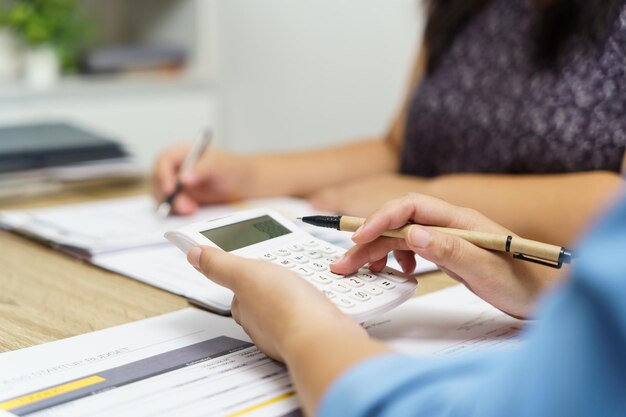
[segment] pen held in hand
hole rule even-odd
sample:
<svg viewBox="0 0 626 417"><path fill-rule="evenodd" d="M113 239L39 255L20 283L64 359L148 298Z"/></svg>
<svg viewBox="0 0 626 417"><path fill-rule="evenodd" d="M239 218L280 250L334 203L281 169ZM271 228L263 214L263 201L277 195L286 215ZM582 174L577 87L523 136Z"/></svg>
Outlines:
<svg viewBox="0 0 626 417"><path fill-rule="evenodd" d="M156 212L156 216L162 219L168 216L171 212L174 200L181 191L183 187L182 180L183 175L191 171L197 162L202 156L205 151L211 144L213 137L213 133L211 129L206 129L203 134L193 145L183 162L179 171L176 185L174 191L169 194L158 207Z"/></svg>
<svg viewBox="0 0 626 417"><path fill-rule="evenodd" d="M556 268L560 268L563 263L571 263L573 255L570 250L559 246L548 244L510 235L504 235L434 226L421 226L426 228L457 236L479 247L485 249L512 253L515 258ZM365 219L357 217L345 216L310 216L299 218L303 222L316 226L336 229L338 230L354 232L364 223ZM412 224L408 224L400 228L386 231L381 236L405 239L408 231Z"/></svg>
<svg viewBox="0 0 626 417"><path fill-rule="evenodd" d="M166 218L171 213L173 202L176 197L180 192L182 188L182 182L178 178L175 188L173 192L168 195L158 207L156 211L156 216L161 219Z"/></svg>

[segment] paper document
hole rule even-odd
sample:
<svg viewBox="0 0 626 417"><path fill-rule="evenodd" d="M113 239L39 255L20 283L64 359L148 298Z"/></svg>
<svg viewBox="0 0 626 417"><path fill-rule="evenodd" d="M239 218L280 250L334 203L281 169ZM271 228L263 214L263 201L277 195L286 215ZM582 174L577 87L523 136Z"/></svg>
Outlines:
<svg viewBox="0 0 626 417"><path fill-rule="evenodd" d="M365 327L370 335L388 342L401 351L409 354L420 355L453 356L468 352L510 347L520 343L517 334L526 323L509 316L482 300L461 284L453 287L411 299L395 309L367 323Z"/></svg>
<svg viewBox="0 0 626 417"><path fill-rule="evenodd" d="M164 232L198 221L231 213L237 210L260 207L273 209L292 219L316 213L305 200L290 198L277 198L253 199L233 204L204 206L191 216L170 216L162 220L155 215L155 202L149 195L135 197L104 200L93 202L26 210L18 210L6 211L0 214L0 224L9 229L18 231L41 239L75 252L83 252L86 257L138 247L161 244L169 244L163 236ZM344 240L349 235L345 232L314 227L303 223L302 227L322 239L331 241Z"/></svg>
<svg viewBox="0 0 626 417"><path fill-rule="evenodd" d="M38 209L6 211L0 214L0 226L40 239L65 252L88 260L95 265L185 297L194 303L222 314L228 314L232 297L232 292L210 281L188 264L184 255L162 236L165 232L190 223L231 213L237 210L256 207L271 208L292 219L317 213L305 200L293 198L265 198L248 200L235 204L206 206L191 216L172 216L160 220L155 214L155 202L149 195L135 197L108 200ZM301 222L301 227L316 237L343 247L351 246L350 233L316 227ZM417 273L437 268L431 263L421 260Z"/></svg>
<svg viewBox="0 0 626 417"><path fill-rule="evenodd" d="M237 324L231 319L189 308L162 316L0 355L0 409L18 416L104 416L251 416L300 416L298 401L285 367L269 358L257 349Z"/></svg>
<svg viewBox="0 0 626 417"><path fill-rule="evenodd" d="M185 254L173 245L168 244L147 248L139 248L99 255L91 259L94 264L111 271L130 277L148 284L185 297L191 302L209 310L224 314L229 313L233 295L231 291L213 282L196 270L187 262Z"/></svg>
<svg viewBox="0 0 626 417"><path fill-rule="evenodd" d="M40 238L55 244L62 248L84 253L86 257L104 253L157 244L162 244L166 242L162 235L168 230L208 217L218 216L233 211L227 206L213 206L199 211L196 215L188 217L172 216L162 220L157 218L154 213L155 203L147 196L116 199L39 209L10 211L2 213L0 220L6 227Z"/></svg>
<svg viewBox="0 0 626 417"><path fill-rule="evenodd" d="M87 187L91 184L115 183L140 179L141 171L132 159L124 158L111 160L94 161L50 168L22 171L15 173L0 173L0 199L14 199L18 197L39 195L51 192L57 192L77 187Z"/></svg>
<svg viewBox="0 0 626 417"><path fill-rule="evenodd" d="M0 409L18 416L41 417L156 416L250 416L300 416L298 400L285 367L271 360L257 349L239 326L230 318L218 316L197 309L189 308L157 317L0 355ZM472 351L500 348L517 344L515 336L522 324L478 299L461 285L414 299L366 325L369 333L390 343L401 351L422 356L452 356Z"/></svg>

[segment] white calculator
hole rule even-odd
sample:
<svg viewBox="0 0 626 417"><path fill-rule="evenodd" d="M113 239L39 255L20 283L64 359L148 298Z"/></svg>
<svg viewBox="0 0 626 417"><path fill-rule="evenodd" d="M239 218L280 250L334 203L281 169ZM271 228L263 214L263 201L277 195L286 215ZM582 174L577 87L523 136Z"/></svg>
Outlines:
<svg viewBox="0 0 626 417"><path fill-rule="evenodd" d="M270 261L289 269L315 286L344 312L359 322L363 322L375 316L392 309L412 297L417 285L415 279L391 268L375 273L364 267L352 275L345 276L333 274L328 266L341 256L346 250L321 240L317 239L278 213L267 209L252 209L191 224L166 233L165 237L185 253L197 245L213 246L240 256Z"/></svg>

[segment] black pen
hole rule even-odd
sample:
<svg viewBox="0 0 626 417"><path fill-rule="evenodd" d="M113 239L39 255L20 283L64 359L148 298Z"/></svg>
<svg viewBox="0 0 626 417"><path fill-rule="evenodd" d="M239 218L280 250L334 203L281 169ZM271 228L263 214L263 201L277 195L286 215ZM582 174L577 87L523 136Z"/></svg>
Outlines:
<svg viewBox="0 0 626 417"><path fill-rule="evenodd" d="M570 250L559 246L548 244L510 235L502 235L458 229L420 225L422 227L457 236L475 245L484 249L513 253L514 258L560 269L563 263L571 263L573 255ZM365 219L357 217L345 216L306 216L298 219L308 224L316 226L354 232L364 223ZM405 239L408 228L414 224L408 224L398 229L385 231L382 236Z"/></svg>
<svg viewBox="0 0 626 417"><path fill-rule="evenodd" d="M182 189L183 185L181 179L184 174L192 170L194 166L201 157L204 152L209 146L212 140L213 136L211 129L206 129L203 134L193 145L183 162L179 171L175 189L172 193L170 193L158 207L156 212L157 218L165 218L170 214L174 200Z"/></svg>

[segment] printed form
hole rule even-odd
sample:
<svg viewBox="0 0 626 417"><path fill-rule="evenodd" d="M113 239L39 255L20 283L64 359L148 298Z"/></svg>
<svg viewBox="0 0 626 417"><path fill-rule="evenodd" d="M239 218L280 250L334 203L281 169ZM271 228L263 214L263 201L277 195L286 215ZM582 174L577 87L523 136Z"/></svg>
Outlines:
<svg viewBox="0 0 626 417"><path fill-rule="evenodd" d="M198 309L189 308L169 314L0 355L0 415L37 417L120 416L217 416L230 417L301 416L298 400L286 368L269 358L257 349L239 326L230 318L218 316ZM400 351L421 356L453 356L466 352L515 346L519 342L515 337L522 324L481 300L464 287L460 285L413 299L365 325L371 335L389 342Z"/></svg>
<svg viewBox="0 0 626 417"><path fill-rule="evenodd" d="M0 355L0 409L17 416L91 416L300 416L297 398L285 367L267 357L255 347L237 324L231 319L214 315L200 310L190 308L162 316Z"/></svg>
<svg viewBox="0 0 626 417"><path fill-rule="evenodd" d="M481 299L461 284L411 299L400 306L366 323L365 327L370 335L387 342L403 353L420 356L428 355L437 356L454 356L471 352L509 348L519 344L518 333L529 324L505 314Z"/></svg>

